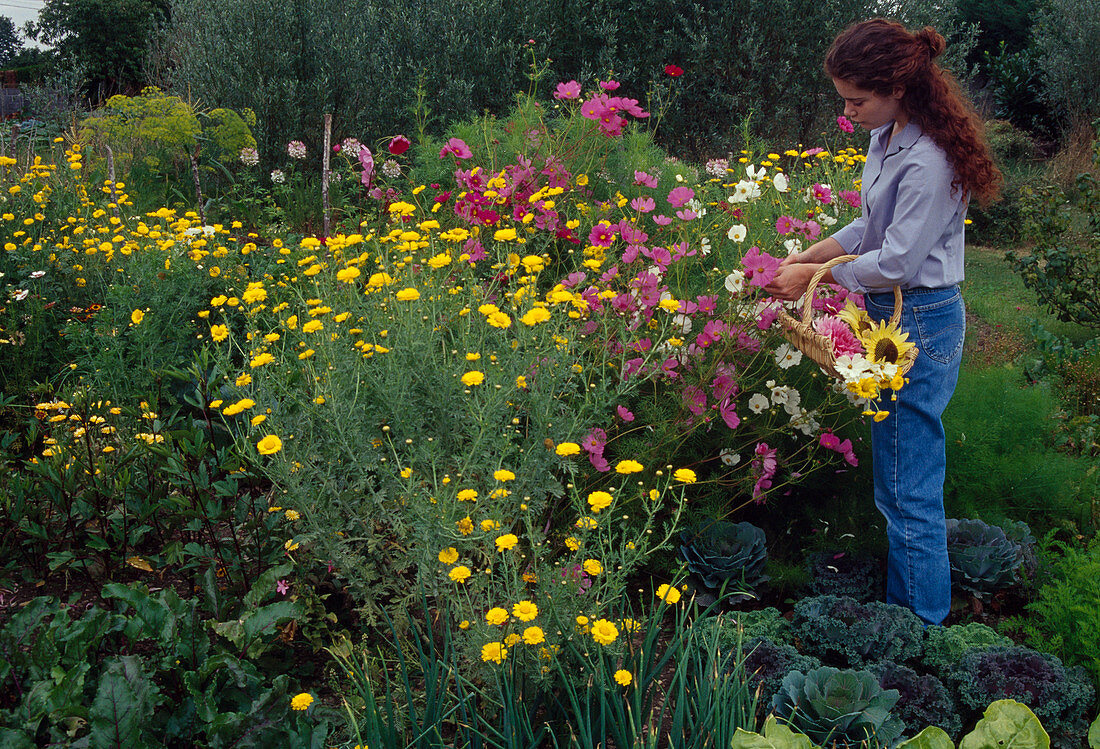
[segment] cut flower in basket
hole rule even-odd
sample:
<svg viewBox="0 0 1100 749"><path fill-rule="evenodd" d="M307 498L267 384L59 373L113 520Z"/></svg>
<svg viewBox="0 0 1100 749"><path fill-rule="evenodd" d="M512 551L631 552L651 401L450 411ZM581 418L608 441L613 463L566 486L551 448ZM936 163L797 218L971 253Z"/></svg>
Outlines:
<svg viewBox="0 0 1100 749"><path fill-rule="evenodd" d="M829 260L814 274L803 298L801 320L779 310L778 319L788 340L822 368L825 373L835 378L854 403L865 408L864 414L873 416L876 421L886 418L890 413L874 405L881 391L887 389L893 390L892 399L896 399L896 392L905 385L905 374L915 361L918 351L898 326L901 309L901 291L895 287L895 310L889 321L874 321L850 297L836 314L813 318L814 292L826 270L840 263L856 259L851 254Z"/></svg>

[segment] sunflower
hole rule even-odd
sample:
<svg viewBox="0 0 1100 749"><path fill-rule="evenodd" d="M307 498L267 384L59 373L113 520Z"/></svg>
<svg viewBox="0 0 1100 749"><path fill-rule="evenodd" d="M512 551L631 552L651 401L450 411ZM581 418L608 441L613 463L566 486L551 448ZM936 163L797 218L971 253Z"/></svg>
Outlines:
<svg viewBox="0 0 1100 749"><path fill-rule="evenodd" d="M838 317L849 325L853 331L857 336L862 338L864 334L873 328L874 324L869 317L865 310L861 309L850 298L846 300L845 308L836 313Z"/></svg>
<svg viewBox="0 0 1100 749"><path fill-rule="evenodd" d="M908 341L908 333L902 333L896 325L885 322L880 322L871 326L871 328L860 336L867 352L867 358L874 363L884 363L899 364L908 351L914 348L914 344Z"/></svg>

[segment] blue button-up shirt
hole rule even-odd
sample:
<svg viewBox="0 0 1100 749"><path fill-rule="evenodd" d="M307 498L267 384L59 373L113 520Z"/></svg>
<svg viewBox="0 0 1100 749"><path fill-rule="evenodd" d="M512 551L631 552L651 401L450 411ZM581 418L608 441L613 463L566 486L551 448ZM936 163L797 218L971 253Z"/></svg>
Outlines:
<svg viewBox="0 0 1100 749"><path fill-rule="evenodd" d="M944 152L911 120L897 135L890 139L893 122L871 131L870 143L861 183L862 216L832 235L846 253L860 255L857 259L833 268L832 275L837 284L857 293L888 291L898 284L903 288L944 288L960 282L964 276L964 222L968 203L964 194L951 189L954 172Z"/></svg>

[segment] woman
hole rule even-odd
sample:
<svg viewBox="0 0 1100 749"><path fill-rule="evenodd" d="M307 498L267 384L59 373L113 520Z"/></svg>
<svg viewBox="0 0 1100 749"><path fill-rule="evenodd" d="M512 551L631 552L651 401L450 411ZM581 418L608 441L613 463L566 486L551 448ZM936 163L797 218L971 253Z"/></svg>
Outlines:
<svg viewBox="0 0 1100 749"><path fill-rule="evenodd" d="M904 295L901 327L921 352L886 419L871 425L875 503L886 519L888 540L887 601L909 607L927 624L941 624L950 610L950 569L947 555L943 490L945 471L945 438L941 416L956 386L965 327L965 313L958 284L963 278L964 222L970 196L984 203L996 196L1001 178L982 135L981 123L953 78L933 62L944 51L944 38L929 26L913 33L897 22L877 18L853 25L838 36L827 53L825 67L845 105L845 116L870 131L870 144L861 182L862 216L830 237L784 259L767 292L790 301L802 296L813 273L826 261L843 254L858 254L858 258L827 271L823 279L864 295L868 313L876 320L888 319L894 307L893 286L900 286Z"/></svg>

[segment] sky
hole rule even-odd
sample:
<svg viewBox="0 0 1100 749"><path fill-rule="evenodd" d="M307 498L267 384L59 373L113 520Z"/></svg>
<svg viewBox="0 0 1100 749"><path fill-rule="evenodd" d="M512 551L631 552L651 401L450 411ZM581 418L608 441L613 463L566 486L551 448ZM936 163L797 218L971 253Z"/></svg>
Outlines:
<svg viewBox="0 0 1100 749"><path fill-rule="evenodd" d="M0 0L0 15L7 16L13 20L17 30L24 39L24 44L29 46L33 44L22 35L22 28L28 20L37 20L38 11L44 6L44 0Z"/></svg>

